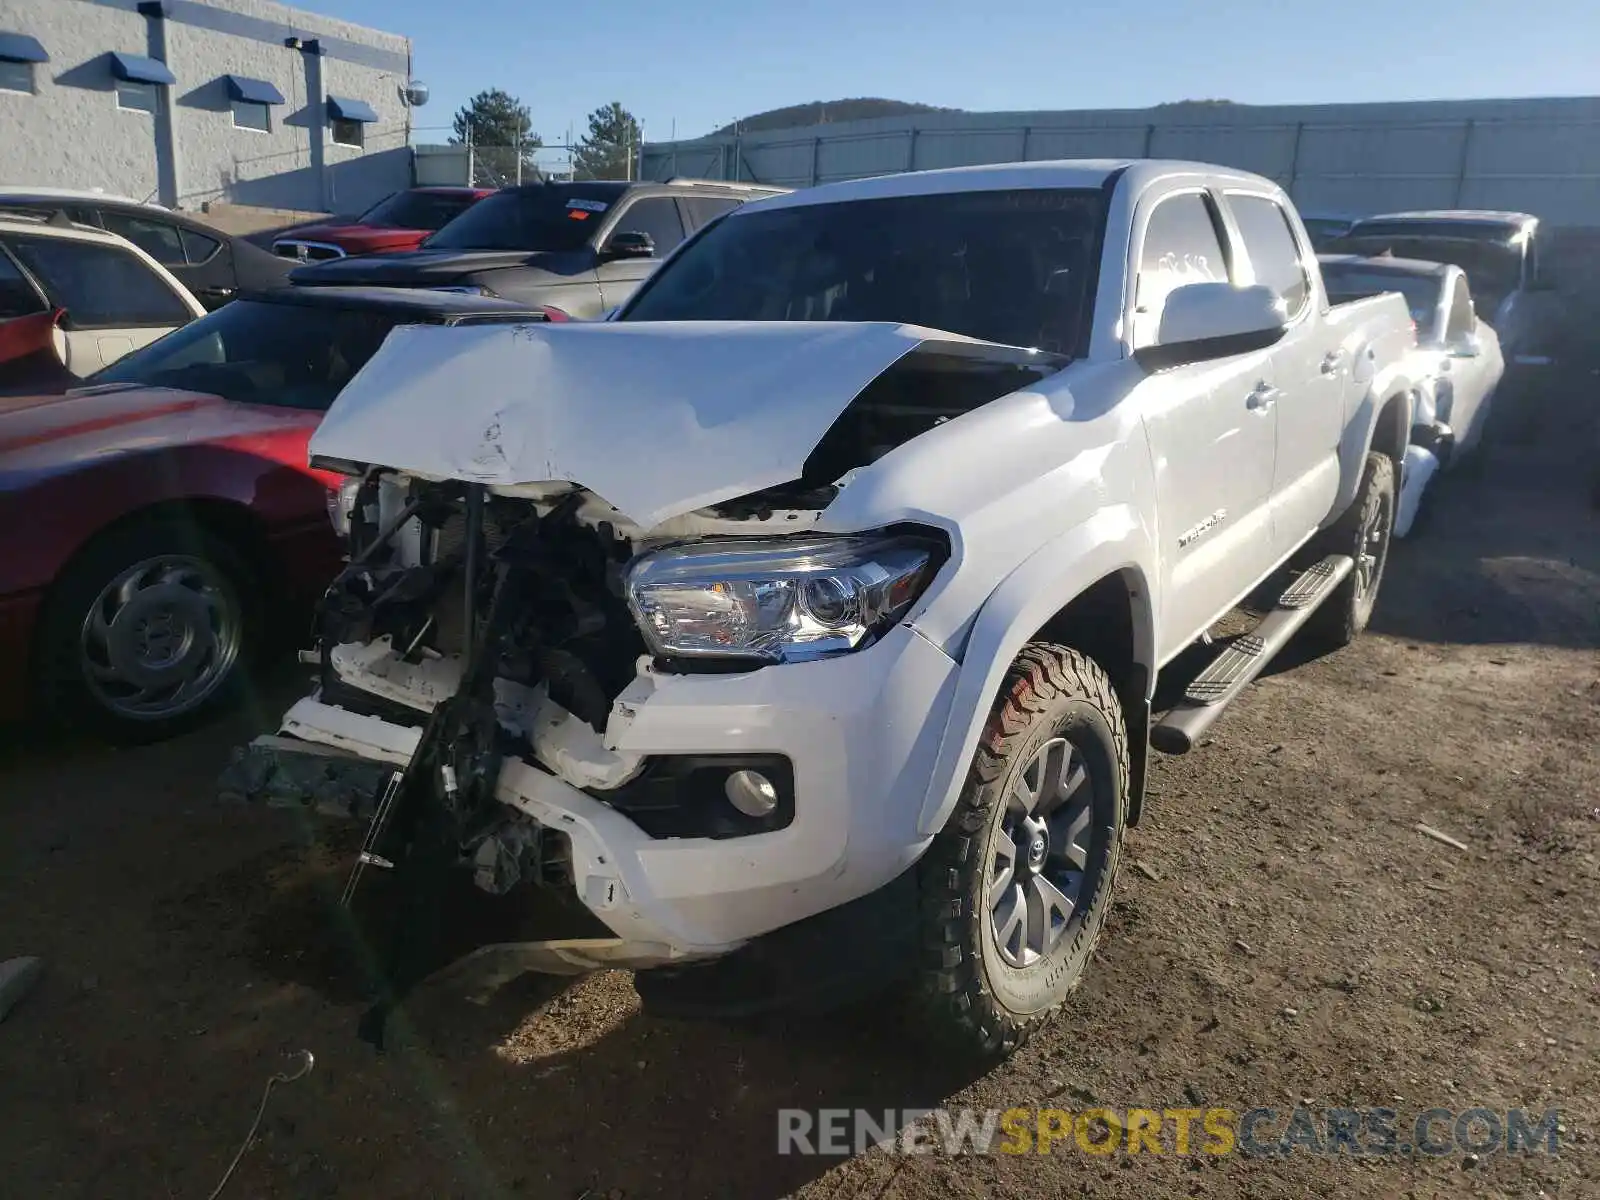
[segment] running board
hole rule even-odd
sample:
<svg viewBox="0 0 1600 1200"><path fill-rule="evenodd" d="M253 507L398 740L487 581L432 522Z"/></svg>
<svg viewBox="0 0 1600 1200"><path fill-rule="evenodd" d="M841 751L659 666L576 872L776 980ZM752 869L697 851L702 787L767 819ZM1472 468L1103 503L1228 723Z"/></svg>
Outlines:
<svg viewBox="0 0 1600 1200"><path fill-rule="evenodd" d="M1280 597L1275 607L1251 632L1234 640L1186 689L1183 699L1151 727L1150 744L1161 752L1175 755L1187 753L1227 706L1256 677L1325 600L1333 594L1353 568L1354 560L1346 555L1331 555L1303 571Z"/></svg>

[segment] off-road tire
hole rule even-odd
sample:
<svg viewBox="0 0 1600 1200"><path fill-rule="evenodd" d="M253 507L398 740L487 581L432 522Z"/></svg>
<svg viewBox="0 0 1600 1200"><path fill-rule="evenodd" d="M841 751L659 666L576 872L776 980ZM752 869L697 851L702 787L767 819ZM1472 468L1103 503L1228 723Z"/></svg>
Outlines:
<svg viewBox="0 0 1600 1200"><path fill-rule="evenodd" d="M1308 619L1303 635L1322 648L1336 649L1351 643L1370 622L1390 549L1397 498L1394 462L1383 453L1368 453L1358 493L1349 508L1316 539L1315 559L1330 554L1350 555L1358 565ZM1377 521L1383 532L1381 550L1369 587L1362 588L1359 565L1373 521Z"/></svg>
<svg viewBox="0 0 1600 1200"><path fill-rule="evenodd" d="M956 807L918 867L924 961L919 998L937 1033L982 1056L1009 1055L1064 1000L1080 980L1106 918L1120 855L1129 786L1129 750L1123 713L1109 678L1095 662L1073 649L1042 642L1027 645L1009 669L982 734ZM1056 948L1026 968L1011 967L998 956L985 894L996 831L1001 828L1009 788L1041 745L1062 736L1080 753L1094 791L1090 852L1078 903Z"/></svg>
<svg viewBox="0 0 1600 1200"><path fill-rule="evenodd" d="M250 668L260 650L267 623L260 578L250 561L219 536L194 521L164 514L126 523L94 539L71 560L49 592L38 628L33 659L34 686L44 715L53 722L114 743L135 745L158 741L192 729L238 701L247 687ZM226 677L194 708L168 718L130 719L102 705L88 686L81 663L79 639L85 616L101 590L123 570L143 560L166 554L182 555L202 561L228 582L238 602L241 631L240 649Z"/></svg>

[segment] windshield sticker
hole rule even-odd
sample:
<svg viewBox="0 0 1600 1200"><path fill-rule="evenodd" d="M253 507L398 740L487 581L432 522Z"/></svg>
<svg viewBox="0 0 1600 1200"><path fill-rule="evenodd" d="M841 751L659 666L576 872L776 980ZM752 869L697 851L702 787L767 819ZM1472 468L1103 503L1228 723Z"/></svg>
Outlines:
<svg viewBox="0 0 1600 1200"><path fill-rule="evenodd" d="M579 210L590 213L604 213L609 206L607 202L578 198L568 200L566 207L570 210Z"/></svg>

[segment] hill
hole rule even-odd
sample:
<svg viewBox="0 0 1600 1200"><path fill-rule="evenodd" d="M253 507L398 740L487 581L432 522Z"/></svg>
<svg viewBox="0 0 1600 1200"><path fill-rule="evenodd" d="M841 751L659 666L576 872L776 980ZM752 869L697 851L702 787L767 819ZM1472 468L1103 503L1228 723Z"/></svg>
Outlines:
<svg viewBox="0 0 1600 1200"><path fill-rule="evenodd" d="M716 130L708 136L724 136L734 134L736 125L740 132L752 132L922 112L959 111L932 105L869 97L812 102L787 106L756 114Z"/></svg>

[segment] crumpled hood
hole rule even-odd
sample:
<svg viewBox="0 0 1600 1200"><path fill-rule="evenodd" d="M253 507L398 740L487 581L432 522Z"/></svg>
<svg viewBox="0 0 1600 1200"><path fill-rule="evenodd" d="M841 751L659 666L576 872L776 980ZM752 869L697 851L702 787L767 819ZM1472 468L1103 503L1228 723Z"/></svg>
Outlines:
<svg viewBox="0 0 1600 1200"><path fill-rule="evenodd" d="M925 342L971 343L956 335L889 323L759 322L610 322L586 324L398 328L338 397L309 444L312 455L385 466L436 479L457 479L501 486L563 481L586 487L641 527L800 477L807 456L854 397L884 370Z"/></svg>

